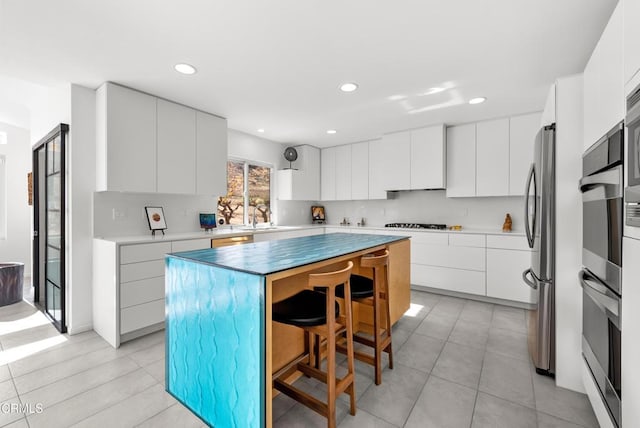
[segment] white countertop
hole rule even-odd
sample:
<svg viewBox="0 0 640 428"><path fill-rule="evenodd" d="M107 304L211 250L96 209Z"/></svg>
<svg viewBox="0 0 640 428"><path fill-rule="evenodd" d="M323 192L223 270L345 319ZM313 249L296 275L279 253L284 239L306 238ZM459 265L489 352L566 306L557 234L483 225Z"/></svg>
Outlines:
<svg viewBox="0 0 640 428"><path fill-rule="evenodd" d="M390 232L415 233L445 233L468 234L485 234L507 236L525 236L524 232L519 231L507 232L503 232L499 229L464 229L460 231L446 230L421 229L403 228L386 228L382 226L368 226L362 227L355 225L344 226L333 224L327 224L325 225L307 225L264 227L258 227L255 229L248 227L235 227L231 228L227 227L217 228L210 232L199 231L197 232L173 233L167 233L163 236L161 232L156 232L156 236L152 237L150 232L146 235L111 237L95 237L95 239L100 239L121 244L135 244L155 242L200 239L211 239L250 235L258 233L268 233L315 228L322 228L326 227L337 228L344 228L346 232L353 229L362 230L381 230Z"/></svg>

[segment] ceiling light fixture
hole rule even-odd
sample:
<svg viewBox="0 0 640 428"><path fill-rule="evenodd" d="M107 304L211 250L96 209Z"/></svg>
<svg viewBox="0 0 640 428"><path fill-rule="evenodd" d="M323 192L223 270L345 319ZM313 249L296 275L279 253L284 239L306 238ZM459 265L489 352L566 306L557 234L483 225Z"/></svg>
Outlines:
<svg viewBox="0 0 640 428"><path fill-rule="evenodd" d="M358 85L356 83L348 82L349 83L345 83L340 86L340 90L347 93L356 91L358 89Z"/></svg>
<svg viewBox="0 0 640 428"><path fill-rule="evenodd" d="M265 130L261 128L256 130L258 131L256 132L263 133L265 132Z"/></svg>
<svg viewBox="0 0 640 428"><path fill-rule="evenodd" d="M476 104L480 104L486 101L486 97L476 97L478 98L473 98L469 100L469 104L473 104L472 105Z"/></svg>
<svg viewBox="0 0 640 428"><path fill-rule="evenodd" d="M189 64L183 63L179 63L174 66L174 69L178 72L182 74L189 75L195 74L197 70L196 69L195 67Z"/></svg>
<svg viewBox="0 0 640 428"><path fill-rule="evenodd" d="M337 131L333 129L330 129L325 132L328 134L336 134L337 132Z"/></svg>
<svg viewBox="0 0 640 428"><path fill-rule="evenodd" d="M431 87L425 95L429 95L434 94L445 91L448 88L438 87L433 87L432 89Z"/></svg>

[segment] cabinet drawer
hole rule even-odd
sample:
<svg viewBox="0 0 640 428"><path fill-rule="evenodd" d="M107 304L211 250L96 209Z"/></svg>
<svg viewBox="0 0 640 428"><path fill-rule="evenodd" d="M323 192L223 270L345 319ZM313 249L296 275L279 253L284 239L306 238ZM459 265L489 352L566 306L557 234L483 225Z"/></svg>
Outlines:
<svg viewBox="0 0 640 428"><path fill-rule="evenodd" d="M142 244L132 245L123 245L120 250L120 263L123 264L134 263L146 261L163 259L165 254L171 252L171 242L163 242L161 243Z"/></svg>
<svg viewBox="0 0 640 428"><path fill-rule="evenodd" d="M122 283L157 277L164 276L165 263L163 258L162 260L157 260L146 262L128 264L120 266L120 282Z"/></svg>
<svg viewBox="0 0 640 428"><path fill-rule="evenodd" d="M129 282L121 284L120 293L120 307L124 308L165 298L165 280L164 276Z"/></svg>
<svg viewBox="0 0 640 428"><path fill-rule="evenodd" d="M120 312L120 333L123 334L161 322L163 322L165 317L165 299L160 299L155 301L150 302L122 309Z"/></svg>
<svg viewBox="0 0 640 428"><path fill-rule="evenodd" d="M499 249L487 249L487 296L527 303L535 303L537 298L536 291L526 285L522 279L522 272L526 269L530 267L531 259L530 252Z"/></svg>
<svg viewBox="0 0 640 428"><path fill-rule="evenodd" d="M196 250L205 249L211 248L211 238L206 238L202 239L198 239L177 241L171 242L172 252L176 252Z"/></svg>
<svg viewBox="0 0 640 428"><path fill-rule="evenodd" d="M481 295L486 295L485 282L485 276L484 272L471 271L432 266L428 266L413 264L411 266L411 281L413 284L453 291Z"/></svg>
<svg viewBox="0 0 640 428"><path fill-rule="evenodd" d="M445 246L449 245L449 233L439 233L417 232L412 232L411 235L412 242L436 245L441 245ZM408 232L405 234L409 234Z"/></svg>
<svg viewBox="0 0 640 428"><path fill-rule="evenodd" d="M415 263L424 265L481 271L485 271L485 254L486 250L484 248L464 247L447 247L417 243L412 243L411 252L411 263Z"/></svg>
<svg viewBox="0 0 640 428"><path fill-rule="evenodd" d="M516 250L530 251L531 250L528 246L527 239L525 236L514 236L492 235L487 235L487 248L509 249Z"/></svg>
<svg viewBox="0 0 640 428"><path fill-rule="evenodd" d="M449 236L449 245L453 246L472 247L480 247L484 248L486 244L485 239L485 235L481 234L462 234L450 233Z"/></svg>

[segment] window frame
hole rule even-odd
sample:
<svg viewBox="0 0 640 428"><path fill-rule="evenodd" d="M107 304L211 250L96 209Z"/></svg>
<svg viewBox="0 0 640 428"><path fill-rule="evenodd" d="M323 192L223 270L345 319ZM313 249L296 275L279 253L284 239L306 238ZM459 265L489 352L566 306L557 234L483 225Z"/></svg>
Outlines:
<svg viewBox="0 0 640 428"><path fill-rule="evenodd" d="M246 226L251 225L251 219L249 213L249 188L248 184L249 176L249 165L270 168L269 179L269 194L270 202L269 206L271 211L270 221L275 222L275 189L275 167L272 163L258 161L245 158L231 156L227 158L227 163L230 162L243 163L243 222L242 226ZM227 192L228 190L228 174L227 176ZM263 222L255 224L267 224Z"/></svg>

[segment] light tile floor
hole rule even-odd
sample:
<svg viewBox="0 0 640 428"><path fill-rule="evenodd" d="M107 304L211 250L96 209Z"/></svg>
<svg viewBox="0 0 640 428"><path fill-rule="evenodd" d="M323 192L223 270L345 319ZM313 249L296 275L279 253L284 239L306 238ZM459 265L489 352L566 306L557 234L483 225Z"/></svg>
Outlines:
<svg viewBox="0 0 640 428"><path fill-rule="evenodd" d="M356 416L348 415L348 396L342 395L338 407L339 427L557 427L598 427L586 396L556 387L553 380L536 374L528 358L526 343L525 310L412 291L413 316L406 315L394 326L393 337L396 364L393 370L384 369L382 386L373 385L373 368L358 362L356 381L358 410ZM164 333L160 332L126 343L116 351L92 331L72 336L60 335L32 305L22 302L0 308L0 426L19 427L203 427L203 423L164 391ZM326 427L326 420L285 396L280 395L274 399L274 427ZM327 389L303 377L298 382L299 386L320 398ZM26 412L15 411L21 405Z"/></svg>

